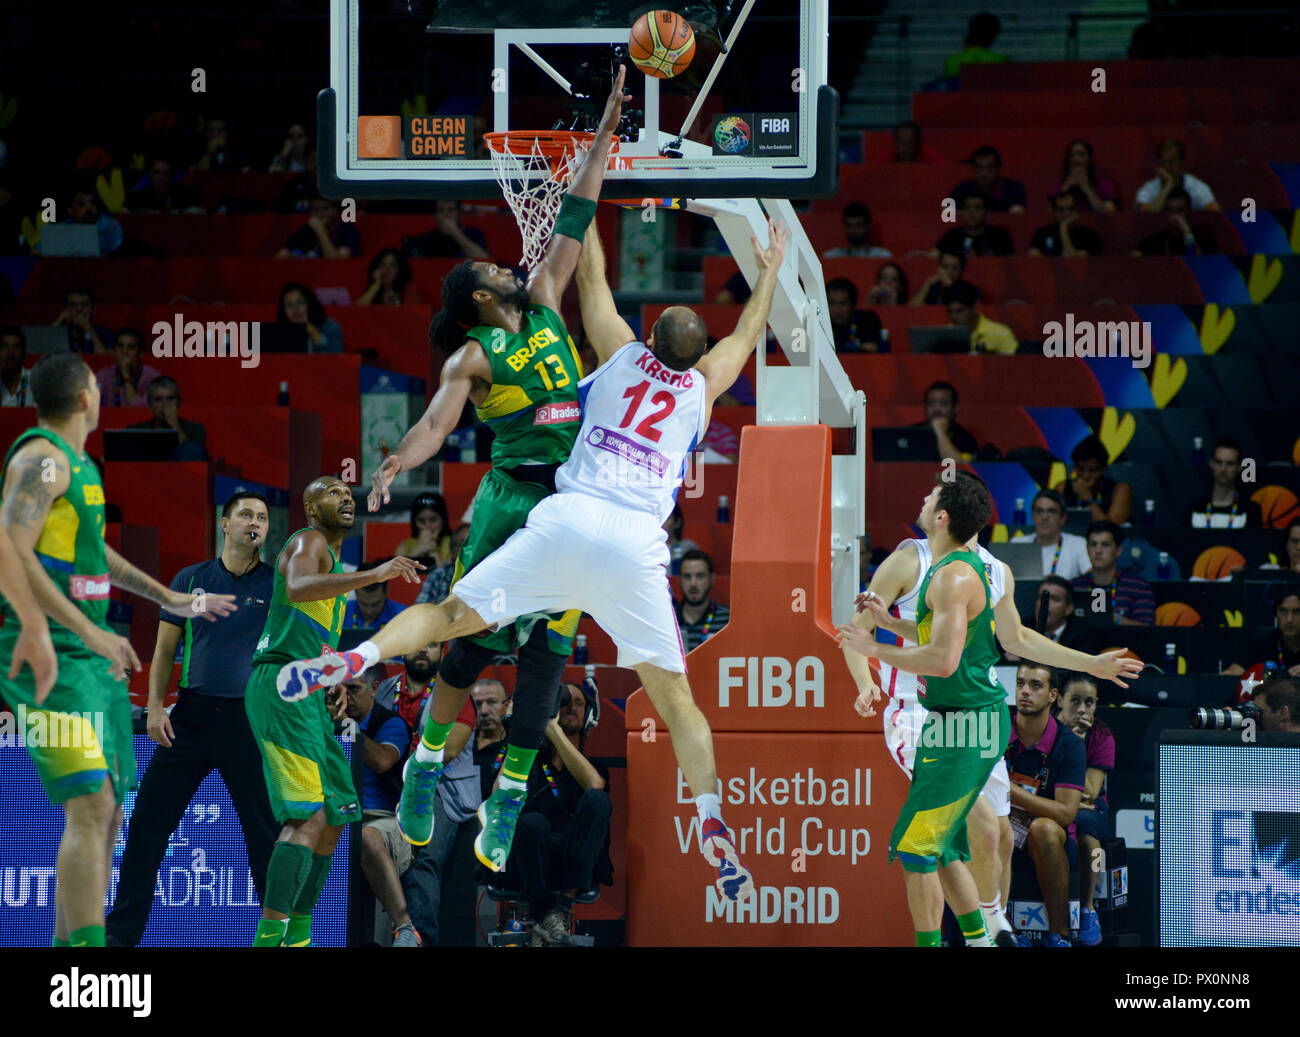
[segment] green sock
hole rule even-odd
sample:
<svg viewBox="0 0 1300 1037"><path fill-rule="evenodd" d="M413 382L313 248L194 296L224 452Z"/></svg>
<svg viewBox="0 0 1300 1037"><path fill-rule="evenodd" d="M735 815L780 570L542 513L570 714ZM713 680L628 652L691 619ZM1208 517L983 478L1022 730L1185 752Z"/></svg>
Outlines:
<svg viewBox="0 0 1300 1037"><path fill-rule="evenodd" d="M311 933L312 917L310 913L304 914L292 913L288 920L288 924L284 939L284 945L288 947L307 947L311 945Z"/></svg>
<svg viewBox="0 0 1300 1037"><path fill-rule="evenodd" d="M253 945L254 948L265 947L279 947L283 944L289 919L272 919L264 918L259 921Z"/></svg>
<svg viewBox="0 0 1300 1037"><path fill-rule="evenodd" d="M105 947L105 925L87 926L70 931L68 946L73 947Z"/></svg>
<svg viewBox="0 0 1300 1037"><path fill-rule="evenodd" d="M279 841L274 847L268 866L264 908L286 916L291 913L304 885L308 880L313 854L308 848L287 841Z"/></svg>
<svg viewBox="0 0 1300 1037"><path fill-rule="evenodd" d="M454 723L438 723L434 718L432 708L428 716L421 741L421 745L427 750L438 751L443 749Z"/></svg>
<svg viewBox="0 0 1300 1037"><path fill-rule="evenodd" d="M923 931L917 930L915 933L916 947L941 947L941 930L927 931Z"/></svg>
<svg viewBox="0 0 1300 1037"><path fill-rule="evenodd" d="M65 948L70 946L70 941L67 939L63 939L53 935L51 946L55 948Z"/></svg>
<svg viewBox="0 0 1300 1037"><path fill-rule="evenodd" d="M984 947L992 946L986 930L981 912L977 910L956 917L967 946Z"/></svg>
<svg viewBox="0 0 1300 1037"><path fill-rule="evenodd" d="M526 787L529 774L538 749L524 749L509 743L507 753L501 772L502 786L509 788L521 789Z"/></svg>

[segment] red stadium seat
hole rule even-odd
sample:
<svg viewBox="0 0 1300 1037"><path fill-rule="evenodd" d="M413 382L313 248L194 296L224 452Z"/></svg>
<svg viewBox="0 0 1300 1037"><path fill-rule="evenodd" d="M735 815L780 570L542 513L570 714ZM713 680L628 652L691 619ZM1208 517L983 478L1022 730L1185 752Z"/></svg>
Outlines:
<svg viewBox="0 0 1300 1037"><path fill-rule="evenodd" d="M1114 125L1141 125L1146 123L1247 122L1259 119L1284 120L1294 118L1294 109L1273 89L1260 87L1168 87L1143 90L1108 90L1098 94L1082 88L1064 90L949 92L920 93L913 96L913 118L924 126L1059 126L1064 112L1081 124Z"/></svg>
<svg viewBox="0 0 1300 1037"><path fill-rule="evenodd" d="M1251 58L1104 61L1083 63L1075 61L986 64L968 64L961 69L962 90L985 91L1078 89L1081 82L1091 82L1093 68L1105 69L1107 90L1132 90L1141 88L1194 87L1210 84L1224 88L1232 86L1274 86L1300 90L1300 67L1291 59Z"/></svg>

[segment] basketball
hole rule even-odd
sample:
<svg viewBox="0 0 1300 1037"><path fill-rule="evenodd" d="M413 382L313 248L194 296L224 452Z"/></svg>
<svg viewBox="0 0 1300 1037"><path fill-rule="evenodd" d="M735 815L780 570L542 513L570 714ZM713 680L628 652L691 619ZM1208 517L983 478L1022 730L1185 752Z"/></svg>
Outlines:
<svg viewBox="0 0 1300 1037"><path fill-rule="evenodd" d="M1190 606L1181 602L1168 602L1158 607L1156 613L1156 626L1173 627L1187 627L1200 625L1202 620L1198 613Z"/></svg>
<svg viewBox="0 0 1300 1037"><path fill-rule="evenodd" d="M1264 527L1279 529L1286 528L1296 517L1300 516L1300 503L1295 494L1285 487L1276 485L1270 485L1259 488L1250 498L1260 505Z"/></svg>
<svg viewBox="0 0 1300 1037"><path fill-rule="evenodd" d="M1193 579L1214 581L1228 578L1232 573L1246 567L1246 559L1237 551L1230 547L1219 545L1207 549L1200 554L1195 561L1193 569Z"/></svg>
<svg viewBox="0 0 1300 1037"><path fill-rule="evenodd" d="M692 61L695 51L694 32L685 18L671 11L655 10L642 15L633 26L629 40L629 54L634 64L647 75L657 78L672 78L686 71Z"/></svg>

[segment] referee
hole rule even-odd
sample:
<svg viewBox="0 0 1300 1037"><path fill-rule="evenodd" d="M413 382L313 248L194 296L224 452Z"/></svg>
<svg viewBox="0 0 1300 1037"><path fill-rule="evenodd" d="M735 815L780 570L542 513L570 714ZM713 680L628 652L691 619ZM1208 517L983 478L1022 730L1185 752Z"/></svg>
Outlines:
<svg viewBox="0 0 1300 1037"><path fill-rule="evenodd" d="M239 816L257 895L263 899L268 861L280 827L272 816L259 752L248 723L243 698L256 645L265 624L273 586L273 568L259 559L269 522L267 500L259 493L240 491L224 503L221 524L224 541L220 557L182 569L172 580L171 589L236 595L238 610L221 623L195 622L195 618L162 611L149 680L148 735L159 745L144 775L129 824L114 907L106 921L106 943L118 946L136 946L142 938L153 903L157 873L170 839L203 780L218 768ZM163 705L178 645L183 649L178 701L169 719Z"/></svg>

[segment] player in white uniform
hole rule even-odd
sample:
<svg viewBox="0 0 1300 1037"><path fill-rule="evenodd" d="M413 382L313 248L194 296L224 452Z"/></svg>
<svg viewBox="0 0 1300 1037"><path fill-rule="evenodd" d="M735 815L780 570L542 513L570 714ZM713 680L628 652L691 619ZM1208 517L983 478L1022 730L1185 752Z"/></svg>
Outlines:
<svg viewBox="0 0 1300 1037"><path fill-rule="evenodd" d="M557 492L532 508L526 526L462 577L444 603L409 607L355 651L286 664L277 681L282 695L290 701L341 682L382 658L405 654L424 644L473 634L526 613L580 609L590 614L618 646L618 665L633 667L670 732L678 763L696 799L702 853L717 870L716 887L732 900L753 894L754 883L721 816L711 730L692 697L667 576L670 556L662 526L672 510L690 452L702 441L714 401L730 388L763 335L789 231L770 223L767 249L751 238L760 278L734 332L705 355L707 336L702 319L683 306L665 310L645 344L639 342L617 312L605 277L599 240L593 228L588 230L577 272L585 331L601 365L578 385L584 421L569 459L556 473ZM475 843L479 860L494 870L503 869L526 786L503 778L479 814L484 827Z"/></svg>
<svg viewBox="0 0 1300 1037"><path fill-rule="evenodd" d="M1004 759L999 761L967 818L967 833L971 851L970 870L978 888L986 929L1000 945L1016 945L1002 933L1011 933L1002 902L1002 873L1009 862L1012 844L1009 777ZM999 644L1012 654L1068 670L1080 670L1127 687L1121 677L1136 677L1142 666L1135 660L1122 658L1123 649L1092 656L1065 648L1023 625L1014 604L1014 580L1010 568L972 539L966 547L976 550L985 565ZM859 597L859 611L852 622L867 629L877 625L900 638L904 646L916 645L916 604L920 586L932 562L926 539L904 539L875 572L868 591ZM860 692L855 708L865 717L874 714L873 704L883 692L891 697L882 719L891 758L911 777L915 753L926 712L917 695L925 679L880 662L880 684L877 688L866 656L846 650L845 657Z"/></svg>

